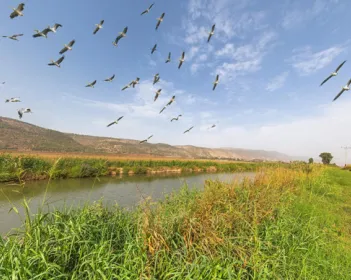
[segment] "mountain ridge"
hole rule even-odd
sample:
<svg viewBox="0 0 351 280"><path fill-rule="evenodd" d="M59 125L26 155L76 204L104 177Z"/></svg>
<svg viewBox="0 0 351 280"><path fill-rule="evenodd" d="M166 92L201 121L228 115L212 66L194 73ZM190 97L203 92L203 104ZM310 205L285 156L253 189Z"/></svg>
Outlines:
<svg viewBox="0 0 351 280"><path fill-rule="evenodd" d="M274 151L256 150L237 148L213 148L201 147L190 145L171 145L164 143L159 143L155 144L147 143L140 145L138 140L76 134L72 133L67 133L45 128L28 123L9 118L0 117L0 150L23 151L57 152L72 153L97 153L125 155L146 155L162 157L204 159L231 159L254 160L285 161L289 161L297 158L285 154Z"/></svg>

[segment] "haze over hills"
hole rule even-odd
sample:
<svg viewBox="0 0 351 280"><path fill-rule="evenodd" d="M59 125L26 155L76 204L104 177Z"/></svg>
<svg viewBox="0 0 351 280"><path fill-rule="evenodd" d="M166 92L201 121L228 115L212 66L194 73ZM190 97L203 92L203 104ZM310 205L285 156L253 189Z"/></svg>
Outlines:
<svg viewBox="0 0 351 280"><path fill-rule="evenodd" d="M155 144L145 143L141 145L138 140L134 140L93 136L81 135L66 133L40 127L27 123L13 119L0 117L0 150L5 150L29 152L35 151L40 152L84 153L111 154L126 155L149 155L161 157L184 158L205 158L212 159L219 158L223 159L266 160L284 161L295 160L297 158L273 151L254 150L230 148L209 148L192 146L188 145L184 146L173 146L161 143Z"/></svg>

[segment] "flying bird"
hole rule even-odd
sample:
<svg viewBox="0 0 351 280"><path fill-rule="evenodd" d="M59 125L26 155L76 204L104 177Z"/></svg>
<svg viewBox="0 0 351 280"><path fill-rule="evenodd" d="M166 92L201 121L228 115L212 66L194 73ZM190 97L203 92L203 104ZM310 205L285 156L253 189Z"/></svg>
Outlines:
<svg viewBox="0 0 351 280"><path fill-rule="evenodd" d="M24 113L32 113L31 109L29 108L24 108L20 109L17 111L19 116L19 119L21 119Z"/></svg>
<svg viewBox="0 0 351 280"><path fill-rule="evenodd" d="M217 25L213 24L211 31L210 30L207 42L210 42L211 37L214 35L215 27Z"/></svg>
<svg viewBox="0 0 351 280"><path fill-rule="evenodd" d="M153 54L157 49L157 44L155 44L151 50L151 54Z"/></svg>
<svg viewBox="0 0 351 280"><path fill-rule="evenodd" d="M146 10L141 13L141 15L143 15L150 12L151 9L154 5L154 3L150 5Z"/></svg>
<svg viewBox="0 0 351 280"><path fill-rule="evenodd" d="M212 84L214 84L213 87L213 92L215 90L219 82L219 76L217 73L216 78L216 79L214 83Z"/></svg>
<svg viewBox="0 0 351 280"><path fill-rule="evenodd" d="M179 64L178 69L180 69L182 65L185 60L185 53L183 50L181 58L179 60Z"/></svg>
<svg viewBox="0 0 351 280"><path fill-rule="evenodd" d="M166 106L170 106L174 101L175 100L175 96L172 96L171 100L166 104Z"/></svg>
<svg viewBox="0 0 351 280"><path fill-rule="evenodd" d="M339 93L333 100L334 101L340 97L344 91L349 91L350 89L351 79L350 79L347 84L348 85L345 85Z"/></svg>
<svg viewBox="0 0 351 280"><path fill-rule="evenodd" d="M104 20L101 20L100 23L94 25L96 26L96 27L93 33L95 35L102 27L103 29Z"/></svg>
<svg viewBox="0 0 351 280"><path fill-rule="evenodd" d="M7 82L3 82L1 84L3 85Z"/></svg>
<svg viewBox="0 0 351 280"><path fill-rule="evenodd" d="M121 117L111 123L106 126L109 127L115 124L119 124L118 123L123 117L122 115Z"/></svg>
<svg viewBox="0 0 351 280"><path fill-rule="evenodd" d="M89 87L94 88L95 85L97 81L95 79L94 81L86 85L85 87Z"/></svg>
<svg viewBox="0 0 351 280"><path fill-rule="evenodd" d="M119 33L119 37L118 35L113 43L114 46L118 46L117 45L120 39L126 37L127 35L126 36L128 29L128 27L125 27L123 31Z"/></svg>
<svg viewBox="0 0 351 280"><path fill-rule="evenodd" d="M344 61L339 65L335 71L331 73L331 75L324 80L320 85L321 86L325 83L331 78L335 76L337 76L338 72L341 68L346 62L346 60Z"/></svg>
<svg viewBox="0 0 351 280"><path fill-rule="evenodd" d="M157 18L158 22L157 21L156 28L154 29L158 30L159 25L160 27L161 21L162 23L165 15L165 13L161 13L163 14L159 17L161 18Z"/></svg>
<svg viewBox="0 0 351 280"><path fill-rule="evenodd" d="M178 115L178 117L173 118L172 117L171 122L176 121L178 121L181 116L182 118L182 115Z"/></svg>
<svg viewBox="0 0 351 280"><path fill-rule="evenodd" d="M167 60L164 62L167 63L171 62L171 52L169 52L168 55Z"/></svg>
<svg viewBox="0 0 351 280"><path fill-rule="evenodd" d="M10 15L11 20L12 19L19 16L23 16L23 13L22 12L24 9L25 4L24 3L20 3L17 8L13 8L12 7L13 11Z"/></svg>
<svg viewBox="0 0 351 280"><path fill-rule="evenodd" d="M158 113L161 114L166 108L166 106L162 108L162 110Z"/></svg>
<svg viewBox="0 0 351 280"><path fill-rule="evenodd" d="M68 44L65 44L63 49L59 52L61 55L67 51L70 50L72 50L73 45L75 44L75 40L70 41Z"/></svg>
<svg viewBox="0 0 351 280"><path fill-rule="evenodd" d="M193 125L192 127L187 130L182 133L184 134L190 132L194 127Z"/></svg>
<svg viewBox="0 0 351 280"><path fill-rule="evenodd" d="M115 77L115 75L114 73L112 77L111 75L111 77L104 80L106 82L112 82Z"/></svg>
<svg viewBox="0 0 351 280"><path fill-rule="evenodd" d="M216 125L214 123L212 126L207 129L208 130L209 130L216 127Z"/></svg>
<svg viewBox="0 0 351 280"><path fill-rule="evenodd" d="M146 142L153 137L153 135L149 136L147 139L140 141L140 145L141 144Z"/></svg>
<svg viewBox="0 0 351 280"><path fill-rule="evenodd" d="M41 31L39 30L33 30L37 33L32 36L35 38L39 37L43 37L47 38L47 34L50 32L49 28L45 28L45 29Z"/></svg>
<svg viewBox="0 0 351 280"><path fill-rule="evenodd" d="M2 36L3 38L7 38L12 40L19 41L17 37L23 36L25 34L13 34L15 35L7 36Z"/></svg>
<svg viewBox="0 0 351 280"><path fill-rule="evenodd" d="M56 66L60 68L61 67L60 65L64 59L66 57L64 56L63 56L56 61L51 60L51 63L47 64L50 66Z"/></svg>
<svg viewBox="0 0 351 280"><path fill-rule="evenodd" d="M13 102L11 103L20 102L21 102L19 98L20 97L15 97L13 98L7 99L6 98L5 103Z"/></svg>
<svg viewBox="0 0 351 280"><path fill-rule="evenodd" d="M158 89L155 93L156 94L154 98L154 103L156 101L161 93L162 89Z"/></svg>
<svg viewBox="0 0 351 280"><path fill-rule="evenodd" d="M160 77L158 72L157 74L155 74L153 82L153 86L154 85L160 81Z"/></svg>
<svg viewBox="0 0 351 280"><path fill-rule="evenodd" d="M50 32L56 33L57 29L60 27L62 27L62 25L57 23L55 23L53 27L48 26L49 33Z"/></svg>

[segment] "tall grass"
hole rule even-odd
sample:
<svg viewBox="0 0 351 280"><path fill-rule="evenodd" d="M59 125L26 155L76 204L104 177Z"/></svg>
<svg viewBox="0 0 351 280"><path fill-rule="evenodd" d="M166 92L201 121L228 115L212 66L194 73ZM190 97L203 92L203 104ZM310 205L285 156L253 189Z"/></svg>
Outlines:
<svg viewBox="0 0 351 280"><path fill-rule="evenodd" d="M146 200L134 211L125 211L117 206L112 209L105 208L101 202L75 210L63 210L28 218L22 234L18 236L10 236L0 241L0 275L6 279L350 279L351 263L351 216L351 173L334 169L322 169L314 167L310 170L299 167L292 169L267 169L257 174L254 180L248 179L241 183L224 183L217 181L207 181L203 191L189 190L185 185L180 192L167 196L164 201L157 203Z"/></svg>
<svg viewBox="0 0 351 280"><path fill-rule="evenodd" d="M171 160L167 161L163 160L112 160L89 158L60 158L55 168L55 172L49 176L53 179L62 178L78 178L103 176L118 172L138 174L145 174L154 171L163 171L167 170L191 172L194 171L222 172L245 171L255 171L262 166L269 167L284 165L283 163L258 163L234 162L198 161ZM0 154L0 182L7 182L12 181L21 182L27 180L47 179L51 170L57 159L48 159L26 155L20 156L15 156L8 154Z"/></svg>

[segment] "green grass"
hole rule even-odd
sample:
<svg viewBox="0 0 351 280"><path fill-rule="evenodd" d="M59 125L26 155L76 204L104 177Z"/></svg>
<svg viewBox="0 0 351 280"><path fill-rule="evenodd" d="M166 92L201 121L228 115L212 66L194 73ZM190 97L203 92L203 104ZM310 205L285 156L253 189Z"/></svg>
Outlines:
<svg viewBox="0 0 351 280"><path fill-rule="evenodd" d="M334 168L321 168L315 165L309 169L302 166L288 169L284 168L268 169L256 176L255 180L246 180L239 184L231 184L214 181L207 181L204 191L189 190L186 186L179 192L166 197L164 201L154 204L149 199L133 211L126 211L118 207L107 209L100 202L74 211L68 209L47 214L39 214L32 218L28 215L21 235L0 239L0 274L3 279L329 279L351 279L351 173Z"/></svg>
<svg viewBox="0 0 351 280"><path fill-rule="evenodd" d="M135 174L145 174L152 171L172 169L180 169L181 171L188 172L199 170L206 172L214 168L217 172L250 171L255 171L262 167L270 167L282 165L287 165L282 163L252 163L242 162L238 163L209 161L191 161L171 160L167 161L163 160L125 160L111 161L104 159L74 158L61 158L56 165L55 171L51 176L52 179L63 178L79 178L105 176L110 174L122 167L124 173L131 172ZM30 156L15 156L8 154L2 154L0 157L0 182L4 182L15 181L19 182L29 180L48 179L50 171L57 160Z"/></svg>

